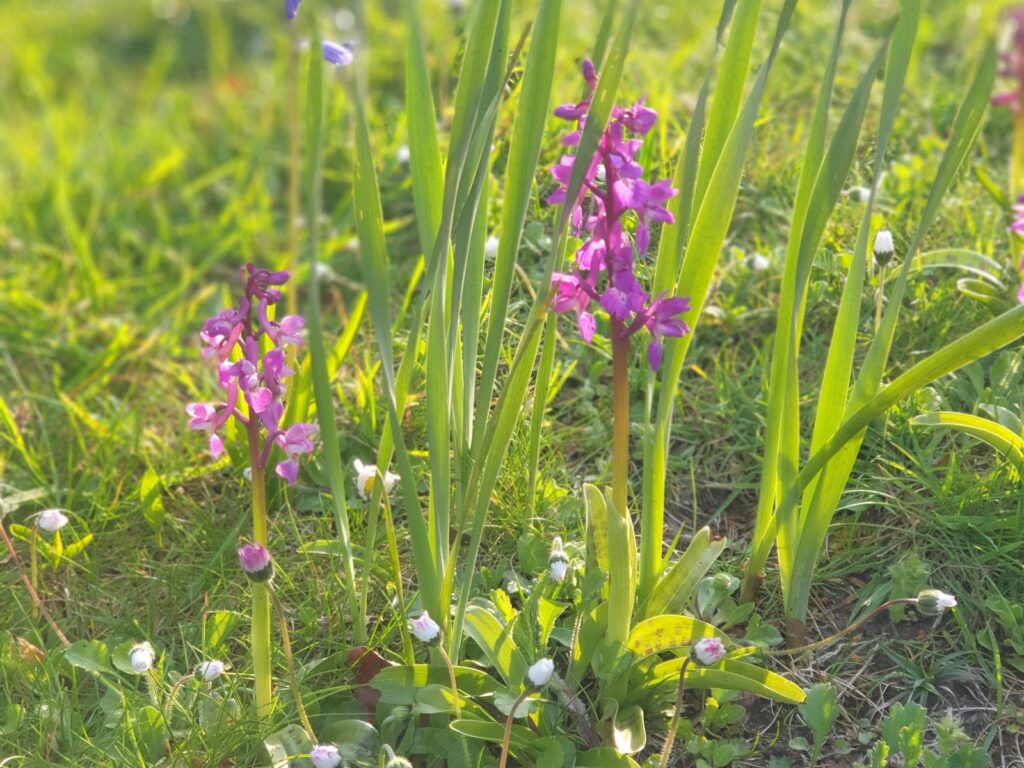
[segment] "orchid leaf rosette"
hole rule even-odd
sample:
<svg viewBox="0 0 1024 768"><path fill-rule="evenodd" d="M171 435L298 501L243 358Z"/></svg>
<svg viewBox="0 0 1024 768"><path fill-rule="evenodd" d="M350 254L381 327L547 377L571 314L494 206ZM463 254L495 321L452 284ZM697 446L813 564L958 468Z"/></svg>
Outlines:
<svg viewBox="0 0 1024 768"><path fill-rule="evenodd" d="M690 328L678 317L691 309L688 298L663 295L652 298L642 285L636 267L647 255L651 238L651 225L656 222L670 223L675 220L664 204L679 192L665 178L649 184L637 159L645 136L654 125L658 115L641 101L629 108L615 107L588 168L577 200L565 200L576 155L565 154L551 172L560 185L547 202L570 204L572 229L584 241L575 254L575 270L551 276L555 294L551 304L555 312L574 312L581 337L589 344L596 330L594 303L609 315L613 341L627 338L646 328L650 337L647 348L648 364L656 371L663 356L663 338L684 336ZM597 83L595 67L588 59L583 64L583 75L591 94L578 103L559 106L554 115L577 123L577 129L563 138L563 144L570 147L578 145Z"/></svg>

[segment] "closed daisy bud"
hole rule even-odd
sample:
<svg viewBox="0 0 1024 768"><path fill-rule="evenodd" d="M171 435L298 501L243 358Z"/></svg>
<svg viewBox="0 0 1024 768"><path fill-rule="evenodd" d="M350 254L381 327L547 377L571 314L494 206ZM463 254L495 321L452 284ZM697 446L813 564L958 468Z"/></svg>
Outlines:
<svg viewBox="0 0 1024 768"><path fill-rule="evenodd" d="M40 530L49 533L55 533L64 527L69 521L68 517L62 513L59 509L48 509L39 513L37 520L37 524Z"/></svg>
<svg viewBox="0 0 1024 768"><path fill-rule="evenodd" d="M269 580L272 575L273 568L270 554L267 549L257 542L252 544L243 544L237 551L240 567L253 582L264 582Z"/></svg>
<svg viewBox="0 0 1024 768"><path fill-rule="evenodd" d="M341 764L342 760L338 748L333 745L315 745L311 750L309 754L309 758L315 768L336 768Z"/></svg>
<svg viewBox="0 0 1024 768"><path fill-rule="evenodd" d="M954 596L935 589L927 589L922 591L918 594L916 606L919 613L928 616L939 616L946 610L957 606L957 601Z"/></svg>
<svg viewBox="0 0 1024 768"><path fill-rule="evenodd" d="M758 272L766 270L770 267L770 262L767 257L760 253L756 253L749 257L748 264L752 270Z"/></svg>
<svg viewBox="0 0 1024 768"><path fill-rule="evenodd" d="M410 628L414 636L420 641L424 643L431 643L440 636L440 625L430 617L428 611L423 611L419 617L410 621Z"/></svg>
<svg viewBox="0 0 1024 768"><path fill-rule="evenodd" d="M554 664L552 660L548 658L542 658L529 667L527 674L528 681L533 685L539 688L545 686L551 678L554 670Z"/></svg>
<svg viewBox="0 0 1024 768"><path fill-rule="evenodd" d="M551 579L556 582L560 582L564 580L568 570L569 561L563 547L562 539L559 537L555 537L552 544L549 560L549 570Z"/></svg>
<svg viewBox="0 0 1024 768"><path fill-rule="evenodd" d="M715 664L721 660L726 654L726 650L722 641L719 638L713 637L701 639L691 647L691 656L692 660L703 666L707 666Z"/></svg>
<svg viewBox="0 0 1024 768"><path fill-rule="evenodd" d="M873 250L875 260L878 265L884 267L891 261L895 253L892 235L889 230L883 229L877 233L874 241Z"/></svg>
<svg viewBox="0 0 1024 768"><path fill-rule="evenodd" d="M225 671L226 667L224 663L218 660L208 660L199 664L196 670L196 675L206 681L210 682L220 677Z"/></svg>
<svg viewBox="0 0 1024 768"><path fill-rule="evenodd" d="M498 253L500 242L497 237L492 235L493 236L488 237L485 244L485 254L488 259L492 259L496 258Z"/></svg>
<svg viewBox="0 0 1024 768"><path fill-rule="evenodd" d="M129 662L132 668L139 674L143 674L151 670L155 661L155 652L152 646L147 642L143 642L133 646L130 650L128 656Z"/></svg>

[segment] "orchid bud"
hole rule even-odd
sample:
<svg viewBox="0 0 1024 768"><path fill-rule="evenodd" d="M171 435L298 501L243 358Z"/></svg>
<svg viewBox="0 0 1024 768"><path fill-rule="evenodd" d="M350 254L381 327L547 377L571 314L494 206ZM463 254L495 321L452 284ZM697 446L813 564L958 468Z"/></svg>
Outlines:
<svg viewBox="0 0 1024 768"><path fill-rule="evenodd" d="M336 768L342 763L342 758L337 747L333 745L318 745L313 746L309 754L309 758L315 768Z"/></svg>
<svg viewBox="0 0 1024 768"><path fill-rule="evenodd" d="M155 652L152 646L147 642L143 642L135 645L130 649L128 656L129 662L134 671L140 674L144 674L151 670L155 661Z"/></svg>
<svg viewBox="0 0 1024 768"><path fill-rule="evenodd" d="M431 643L439 637L441 629L438 623L432 619L427 611L423 611L418 618L410 621L410 628L415 637L421 642L426 643Z"/></svg>
<svg viewBox="0 0 1024 768"><path fill-rule="evenodd" d="M709 666L717 663L725 656L726 650L722 640L716 637L708 637L700 640L691 647L691 659L702 666Z"/></svg>
<svg viewBox="0 0 1024 768"><path fill-rule="evenodd" d="M59 509L48 509L39 513L37 520L37 524L39 529L47 533L55 533L63 528L69 521L68 517L62 513Z"/></svg>
<svg viewBox="0 0 1024 768"><path fill-rule="evenodd" d="M565 579L568 569L569 563L568 558L563 548L562 538L555 537L552 544L549 559L549 571L551 579L556 582L560 582Z"/></svg>
<svg viewBox="0 0 1024 768"><path fill-rule="evenodd" d="M885 267L892 259L895 252L892 234L889 230L883 229L877 233L874 241L873 250L875 261L881 267Z"/></svg>
<svg viewBox="0 0 1024 768"><path fill-rule="evenodd" d="M917 597L916 606L919 613L926 616L939 616L946 610L957 606L957 601L954 596L935 589L927 589L920 592Z"/></svg>
<svg viewBox="0 0 1024 768"><path fill-rule="evenodd" d="M542 658L529 667L527 674L528 681L535 687L540 688L546 685L551 678L554 670L554 664L552 660L548 658Z"/></svg>
<svg viewBox="0 0 1024 768"><path fill-rule="evenodd" d="M208 660L199 664L196 670L196 675L205 681L212 682L221 676L225 671L226 667L223 661L216 660Z"/></svg>
<svg viewBox="0 0 1024 768"><path fill-rule="evenodd" d="M252 582L267 582L272 576L273 568L270 554L267 549L257 542L252 544L244 544L236 550L240 566Z"/></svg>

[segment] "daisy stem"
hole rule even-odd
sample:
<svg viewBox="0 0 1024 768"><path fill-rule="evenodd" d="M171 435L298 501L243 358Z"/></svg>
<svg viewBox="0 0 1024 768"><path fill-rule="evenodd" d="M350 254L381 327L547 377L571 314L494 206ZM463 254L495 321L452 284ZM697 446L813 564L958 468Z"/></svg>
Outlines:
<svg viewBox="0 0 1024 768"><path fill-rule="evenodd" d="M32 533L29 544L30 560L30 577L33 590L38 594L39 588L38 557L37 553L39 532L38 531L38 526L33 526ZM37 621L39 617L39 604L33 601L33 608L32 612L33 620Z"/></svg>
<svg viewBox="0 0 1024 768"><path fill-rule="evenodd" d="M839 640L845 636L855 631L883 611L893 606L902 604L907 605L914 605L918 602L916 598L910 598L892 599L885 602L869 613L838 632L821 640L794 648L761 651L763 656L791 656L821 649Z"/></svg>
<svg viewBox="0 0 1024 768"><path fill-rule="evenodd" d="M683 661L680 671L673 713L660 758L660 768L667 768L668 762L673 748L678 726L685 688L685 675L691 659L687 657Z"/></svg>
<svg viewBox="0 0 1024 768"><path fill-rule="evenodd" d="M512 726L515 714L521 705L526 699L530 692L529 686L519 696L515 701L507 717L504 729L499 768L506 768L509 750Z"/></svg>
<svg viewBox="0 0 1024 768"><path fill-rule="evenodd" d="M282 641L282 646L285 656L289 680L293 690L293 695L299 718L307 732L310 739L315 741L315 733L310 722L302 700L301 690L296 673L286 614L282 602L273 587L267 585L267 589L272 599L277 612Z"/></svg>

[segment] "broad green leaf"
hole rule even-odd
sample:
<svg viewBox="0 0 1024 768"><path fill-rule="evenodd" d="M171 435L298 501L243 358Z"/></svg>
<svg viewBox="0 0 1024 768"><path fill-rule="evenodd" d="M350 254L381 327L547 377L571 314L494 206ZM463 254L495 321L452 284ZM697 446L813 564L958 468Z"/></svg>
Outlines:
<svg viewBox="0 0 1024 768"><path fill-rule="evenodd" d="M722 640L727 646L731 644L731 639L723 632L712 625L702 621L681 615L662 615L649 618L635 625L630 632L625 647L639 659L668 650L688 647L701 638L716 637Z"/></svg>
<svg viewBox="0 0 1024 768"><path fill-rule="evenodd" d="M622 754L612 747L599 747L588 750L577 757L575 768L639 768L638 764L630 756Z"/></svg>
<svg viewBox="0 0 1024 768"><path fill-rule="evenodd" d="M1024 469L1024 438L998 423L986 418L964 413L945 411L919 415L910 421L915 425L954 429L984 442L1003 454L1012 463L1019 473Z"/></svg>
<svg viewBox="0 0 1024 768"><path fill-rule="evenodd" d="M272 768L312 768L313 762L307 757L298 757L302 755L308 755L313 746L308 734L299 726L295 724L290 724L266 737L264 743Z"/></svg>
<svg viewBox="0 0 1024 768"><path fill-rule="evenodd" d="M144 518L154 532L158 534L162 531L165 517L165 512L162 494L163 488L163 481L152 467L148 467L139 484L139 493Z"/></svg>
<svg viewBox="0 0 1024 768"><path fill-rule="evenodd" d="M415 694L418 689L431 685L450 686L449 670L443 665L414 664L386 667L377 673L369 684L381 693L389 703L400 704L412 704L415 700ZM470 667L454 666L454 672L461 696L482 696L493 693L500 687L498 681L484 672Z"/></svg>
<svg viewBox="0 0 1024 768"><path fill-rule="evenodd" d="M232 637L242 617L238 612L223 610L218 610L210 613L206 616L204 649L208 658L218 658L223 655L227 641Z"/></svg>
<svg viewBox="0 0 1024 768"><path fill-rule="evenodd" d="M682 556L656 584L650 598L642 610L642 615L648 617L675 611L681 611L686 608L698 584L724 550L727 542L724 537L713 540L709 529L706 525L696 533Z"/></svg>
<svg viewBox="0 0 1024 768"><path fill-rule="evenodd" d="M806 700L797 707L802 718L813 734L815 745L819 747L824 744L827 737L838 717L840 711L836 689L832 686L827 684L817 684L808 688Z"/></svg>
<svg viewBox="0 0 1024 768"><path fill-rule="evenodd" d="M943 248L918 254L914 257L911 272L926 272L938 269L955 269L968 272L994 285L1003 286L1000 276L1005 268L1004 264L990 257L972 250L956 248Z"/></svg>
<svg viewBox="0 0 1024 768"><path fill-rule="evenodd" d="M476 720L460 719L454 720L449 724L451 729L466 736L498 744L503 743L504 733L504 725L496 722L485 722ZM525 726L512 724L510 742L510 750L513 754L516 750L528 750L534 745L536 737L532 730Z"/></svg>
<svg viewBox="0 0 1024 768"><path fill-rule="evenodd" d="M611 723L611 734L613 746L621 753L630 755L639 753L644 749L647 743L647 737L644 719L644 712L642 706L634 705L620 709L613 702L614 712Z"/></svg>
<svg viewBox="0 0 1024 768"><path fill-rule="evenodd" d="M109 650L104 642L97 640L77 640L64 650L64 659L73 666L94 674L99 674L111 671Z"/></svg>
<svg viewBox="0 0 1024 768"><path fill-rule="evenodd" d="M502 625L491 612L480 606L473 605L467 609L465 631L482 649L490 661L509 687L519 690L522 686L528 666L518 650L512 637L512 625Z"/></svg>
<svg viewBox="0 0 1024 768"><path fill-rule="evenodd" d="M636 590L636 547L632 521L627 510L619 510L613 501L610 489L605 491L605 502L608 524L609 588L607 637L610 642L625 644L631 626Z"/></svg>
<svg viewBox="0 0 1024 768"><path fill-rule="evenodd" d="M146 705L139 710L136 720L139 731L139 745L146 760L150 762L156 762L164 754L166 741L166 726L163 715L154 706Z"/></svg>
<svg viewBox="0 0 1024 768"><path fill-rule="evenodd" d="M583 486L583 492L586 514L588 542L588 565L592 563L598 568L607 573L610 569L608 536L608 521L607 510L604 496L596 486L588 483Z"/></svg>
<svg viewBox="0 0 1024 768"><path fill-rule="evenodd" d="M726 659L713 666L705 667L690 663L685 674L686 687L699 689L718 688L746 692L785 703L798 704L805 700L805 693L798 685L773 672L743 661ZM678 658L657 664L651 672L650 679L642 685L630 692L629 701L641 701L651 687L668 683L676 684L684 659Z"/></svg>

